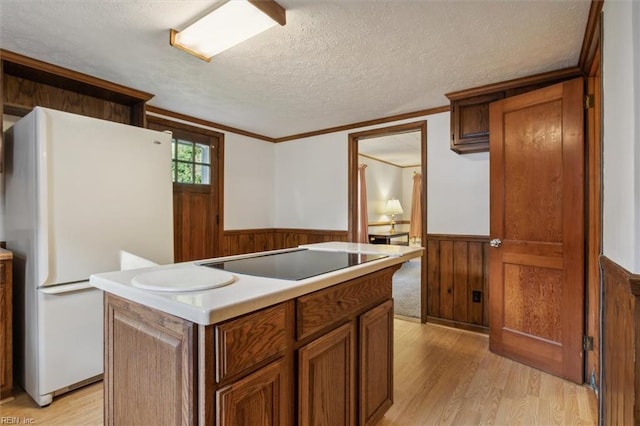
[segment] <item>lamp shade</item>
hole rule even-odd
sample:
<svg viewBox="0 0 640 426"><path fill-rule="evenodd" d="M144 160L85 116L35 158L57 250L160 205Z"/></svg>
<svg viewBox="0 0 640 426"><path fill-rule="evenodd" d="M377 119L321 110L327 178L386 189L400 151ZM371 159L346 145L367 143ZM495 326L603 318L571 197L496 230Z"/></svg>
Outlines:
<svg viewBox="0 0 640 426"><path fill-rule="evenodd" d="M387 201L385 209L385 213L388 214L402 214L403 210L401 205L398 199L391 199Z"/></svg>

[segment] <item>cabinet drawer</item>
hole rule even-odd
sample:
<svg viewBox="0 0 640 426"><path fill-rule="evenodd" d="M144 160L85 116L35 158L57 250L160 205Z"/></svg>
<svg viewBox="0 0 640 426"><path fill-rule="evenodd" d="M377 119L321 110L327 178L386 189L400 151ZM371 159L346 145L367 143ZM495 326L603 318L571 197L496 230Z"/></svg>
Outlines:
<svg viewBox="0 0 640 426"><path fill-rule="evenodd" d="M216 370L216 379L218 383L228 378L250 369L274 357L284 354L286 347L286 309L283 303L215 326L215 341L217 365Z"/></svg>
<svg viewBox="0 0 640 426"><path fill-rule="evenodd" d="M311 335L344 319L357 314L367 308L392 297L392 275L401 265L397 265L347 282L343 284L314 292L296 299L297 336L299 340Z"/></svg>

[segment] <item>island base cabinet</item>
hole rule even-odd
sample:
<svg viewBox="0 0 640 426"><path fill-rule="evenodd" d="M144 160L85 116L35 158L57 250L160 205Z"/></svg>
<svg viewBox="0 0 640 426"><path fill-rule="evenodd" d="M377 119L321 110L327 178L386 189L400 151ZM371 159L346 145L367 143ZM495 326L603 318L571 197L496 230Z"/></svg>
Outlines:
<svg viewBox="0 0 640 426"><path fill-rule="evenodd" d="M351 425L355 424L355 328L352 321L303 346L298 352L299 364L299 425L304 426L332 426Z"/></svg>
<svg viewBox="0 0 640 426"><path fill-rule="evenodd" d="M287 413L286 395L285 388L286 364L283 358L230 385L219 389L216 393L217 416L216 424L222 426L276 426L286 423Z"/></svg>
<svg viewBox="0 0 640 426"><path fill-rule="evenodd" d="M359 367L360 387L360 418L360 425L374 425L393 404L393 301L390 300L364 314L360 318L360 351Z"/></svg>
<svg viewBox="0 0 640 426"><path fill-rule="evenodd" d="M151 424L156 425L222 425L226 426L317 425L335 426L370 425L378 421L392 404L393 372L393 308L391 278L400 265L393 266L210 325L200 325L105 292L105 344L104 417L106 425Z"/></svg>
<svg viewBox="0 0 640 426"><path fill-rule="evenodd" d="M161 425L190 425L196 423L196 417L194 395L194 359L195 327L192 323L164 313L119 298L105 293L105 417L105 424L118 426L146 424Z"/></svg>

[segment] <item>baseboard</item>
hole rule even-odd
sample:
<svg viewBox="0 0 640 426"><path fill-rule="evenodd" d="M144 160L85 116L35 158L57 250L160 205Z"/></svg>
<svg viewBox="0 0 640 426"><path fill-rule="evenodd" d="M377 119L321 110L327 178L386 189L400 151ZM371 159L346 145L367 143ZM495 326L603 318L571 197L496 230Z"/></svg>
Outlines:
<svg viewBox="0 0 640 426"><path fill-rule="evenodd" d="M471 331L483 334L489 334L489 328L484 326L466 323L450 320L435 317L427 316L427 323L431 323L450 327L455 328Z"/></svg>

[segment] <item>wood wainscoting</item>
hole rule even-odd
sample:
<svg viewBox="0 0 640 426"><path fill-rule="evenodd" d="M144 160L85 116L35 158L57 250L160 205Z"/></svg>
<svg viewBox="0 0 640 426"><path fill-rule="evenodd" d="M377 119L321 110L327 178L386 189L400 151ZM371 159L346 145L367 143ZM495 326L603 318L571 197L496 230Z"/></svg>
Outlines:
<svg viewBox="0 0 640 426"><path fill-rule="evenodd" d="M604 425L640 425L640 275L631 273L603 255L600 259L603 275L603 301L602 360L601 405L602 409L601 416Z"/></svg>
<svg viewBox="0 0 640 426"><path fill-rule="evenodd" d="M261 229L224 230L223 239L222 255L227 256L296 247L302 244L307 244L334 241L348 241L347 235L347 231L280 228L265 228Z"/></svg>
<svg viewBox="0 0 640 426"><path fill-rule="evenodd" d="M427 271L427 321L440 324L487 333L489 324L488 317L489 299L488 280L488 258L489 236L450 235L428 234L426 247ZM479 301L476 293L476 299L474 303L474 292L480 292Z"/></svg>

